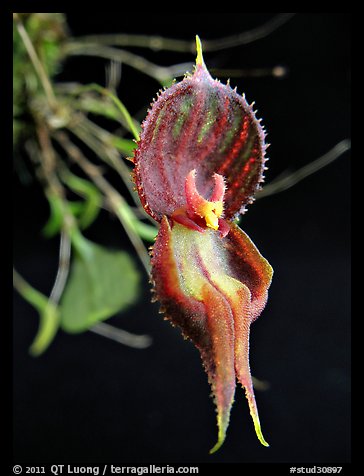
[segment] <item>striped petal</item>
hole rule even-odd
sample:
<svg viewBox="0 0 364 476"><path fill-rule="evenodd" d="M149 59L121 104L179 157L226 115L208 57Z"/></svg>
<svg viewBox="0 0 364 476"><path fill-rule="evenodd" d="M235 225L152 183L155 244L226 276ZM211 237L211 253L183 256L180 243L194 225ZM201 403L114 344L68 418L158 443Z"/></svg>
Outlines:
<svg viewBox="0 0 364 476"><path fill-rule="evenodd" d="M203 196L210 197L214 188L214 177L217 173L225 178L227 189L225 197L225 218L229 219L244 211L246 205L251 202L254 194L263 176L265 150L264 133L259 121L255 117L254 111L247 101L228 85L224 85L211 77L201 57L197 62L194 74L186 76L184 80L172 86L160 94L152 106L142 126L142 132L135 154L135 180L141 200L147 212L155 219L160 222L164 215L171 216L175 210L186 207L185 180L191 170L196 170L197 186Z"/></svg>
<svg viewBox="0 0 364 476"><path fill-rule="evenodd" d="M267 445L261 431L249 366L249 334L251 322L258 317L265 305L273 271L269 264L260 254L249 238L236 225L229 223L230 231L223 239L219 232L209 228L200 233L164 216L152 254L152 276L156 298L161 302L161 310L172 323L180 327L184 336L192 341L199 350L211 385L217 410L218 440L211 452L216 451L224 441L229 421L230 411L234 398L236 379L244 387L257 435L262 444Z"/></svg>

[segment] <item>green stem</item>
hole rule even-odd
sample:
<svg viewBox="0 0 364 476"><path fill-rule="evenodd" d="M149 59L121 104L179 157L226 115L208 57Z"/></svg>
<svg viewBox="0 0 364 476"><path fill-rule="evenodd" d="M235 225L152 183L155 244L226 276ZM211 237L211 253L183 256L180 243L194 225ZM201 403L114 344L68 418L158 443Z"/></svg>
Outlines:
<svg viewBox="0 0 364 476"><path fill-rule="evenodd" d="M351 141L348 139L344 139L337 144L330 150L328 152L317 159L309 163L297 170L291 173L289 172L284 172L278 177L270 182L257 192L256 199L264 198L284 191L290 188L312 174L315 173L322 168L328 165L339 157L351 148Z"/></svg>
<svg viewBox="0 0 364 476"><path fill-rule="evenodd" d="M34 288L28 283L24 279L14 268L13 270L13 283L14 287L22 297L38 311L40 312L44 310L48 303L48 299L41 293Z"/></svg>
<svg viewBox="0 0 364 476"><path fill-rule="evenodd" d="M144 223L139 220L135 215L132 210L129 206L125 201L119 201L119 203L116 210L115 210L120 219L138 235L143 239L150 242L153 242L159 230L155 227Z"/></svg>
<svg viewBox="0 0 364 476"><path fill-rule="evenodd" d="M90 91L96 91L103 95L109 97L113 102L120 112L126 123L128 129L133 135L136 140L139 140L139 132L134 120L133 119L127 109L121 101L111 92L107 89L97 84L93 83L85 86L81 86L74 91L76 94L81 92Z"/></svg>

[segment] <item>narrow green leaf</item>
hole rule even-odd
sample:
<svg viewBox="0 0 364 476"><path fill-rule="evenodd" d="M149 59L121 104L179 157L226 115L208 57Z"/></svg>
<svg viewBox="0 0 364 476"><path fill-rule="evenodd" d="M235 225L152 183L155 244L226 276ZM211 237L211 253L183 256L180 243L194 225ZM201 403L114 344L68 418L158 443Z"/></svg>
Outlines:
<svg viewBox="0 0 364 476"><path fill-rule="evenodd" d="M136 147L136 143L132 140L119 137L115 136L112 136L112 140L111 142L114 147L119 151L128 156L133 156L134 150Z"/></svg>
<svg viewBox="0 0 364 476"><path fill-rule="evenodd" d="M140 278L139 273L132 260L127 253L119 251L111 251L80 236L72 240L76 252L72 262L70 275L60 304L61 318L61 328L67 332L74 333L85 331L97 323L125 309L136 301L139 293L139 286Z"/></svg>
<svg viewBox="0 0 364 476"><path fill-rule="evenodd" d="M63 222L64 208L62 200L58 195L52 195L47 192L46 197L47 197L50 209L50 216L47 222L42 231L43 235L48 238L55 236L59 232L62 227Z"/></svg>
<svg viewBox="0 0 364 476"><path fill-rule="evenodd" d="M125 201L124 201L119 204L119 206L117 210L117 214L125 225L131 230L138 235L143 239L147 241L153 242L158 232L158 228L152 225L144 223L137 218L131 209Z"/></svg>
<svg viewBox="0 0 364 476"><path fill-rule="evenodd" d="M143 239L150 242L154 242L158 232L158 229L152 225L150 225L138 220L134 220L134 227L137 234Z"/></svg>
<svg viewBox="0 0 364 476"><path fill-rule="evenodd" d="M29 284L13 269L13 283L15 288L24 299L38 311L40 317L38 331L34 340L29 350L33 356L38 356L45 351L53 340L59 328L60 316L57 306L51 302L48 298Z"/></svg>
<svg viewBox="0 0 364 476"><path fill-rule="evenodd" d="M103 98L96 98L86 94L85 95L76 100L72 97L72 105L77 109L91 113L95 115L100 115L109 119L117 121L120 119L120 112L113 102L111 103Z"/></svg>
<svg viewBox="0 0 364 476"><path fill-rule="evenodd" d="M81 200L76 201L68 202L68 206L69 210L72 214L74 217L78 217L82 215L84 211L85 207L85 202Z"/></svg>
<svg viewBox="0 0 364 476"><path fill-rule="evenodd" d="M59 309L50 301L48 301L47 305L39 312L40 318L38 331L36 335L32 344L29 349L30 353L34 356L38 356L42 354L48 347L53 340L57 332L59 327L60 317Z"/></svg>
<svg viewBox="0 0 364 476"><path fill-rule="evenodd" d="M99 213L102 202L102 196L97 187L94 186L90 181L81 178L68 171L62 178L63 182L73 191L81 195L85 198L84 206L79 214L79 226L84 229L91 225L97 217Z"/></svg>

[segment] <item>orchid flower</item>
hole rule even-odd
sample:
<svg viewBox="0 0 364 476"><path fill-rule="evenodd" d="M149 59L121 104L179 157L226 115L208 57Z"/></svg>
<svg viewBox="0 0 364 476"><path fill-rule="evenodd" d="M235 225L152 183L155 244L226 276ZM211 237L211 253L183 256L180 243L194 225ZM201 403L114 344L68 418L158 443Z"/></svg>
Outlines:
<svg viewBox="0 0 364 476"><path fill-rule="evenodd" d="M151 255L151 274L155 299L161 303L161 310L172 324L180 328L184 337L190 339L199 350L211 387L217 411L218 439L211 453L219 449L225 439L237 381L243 386L258 439L265 446L269 446L262 435L249 364L249 341L250 325L261 313L265 306L273 272L271 267L249 238L234 221L237 215L245 212L246 205L253 201L253 195L262 182L265 165L265 133L248 102L228 85L224 85L210 76L203 59L200 39L196 37L197 55L194 73L160 93L152 105L144 122L134 158L134 179L142 204L151 217L161 224Z"/></svg>

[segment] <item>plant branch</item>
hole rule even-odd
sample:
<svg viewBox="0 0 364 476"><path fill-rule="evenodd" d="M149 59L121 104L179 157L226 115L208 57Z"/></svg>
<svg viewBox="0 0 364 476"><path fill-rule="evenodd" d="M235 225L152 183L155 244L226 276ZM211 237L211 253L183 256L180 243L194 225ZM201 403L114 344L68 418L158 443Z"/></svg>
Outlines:
<svg viewBox="0 0 364 476"><path fill-rule="evenodd" d="M113 102L120 112L126 123L127 127L134 136L135 140L139 140L139 134L138 129L133 119L130 115L127 109L124 105L118 98L117 96L107 89L99 85L94 83L89 85L82 86L80 91L76 91L76 93L80 92L89 91L96 91L102 95L107 96Z"/></svg>
<svg viewBox="0 0 364 476"><path fill-rule="evenodd" d="M338 143L330 150L322 156L299 169L292 173L285 172L280 176L270 182L257 192L256 199L264 198L284 191L290 188L310 175L311 175L332 162L338 158L351 148L351 142L348 138Z"/></svg>
<svg viewBox="0 0 364 476"><path fill-rule="evenodd" d="M87 145L92 150L97 154L100 159L111 165L121 178L126 186L135 204L140 212L142 217L147 219L153 223L153 229L154 227L154 223L149 215L145 211L143 207L141 207L139 199L135 192L133 184L131 180L131 172L125 163L120 158L114 146L111 146L115 136L106 131L87 119L87 118L70 127L69 130Z"/></svg>
<svg viewBox="0 0 364 476"><path fill-rule="evenodd" d="M163 85L168 81L172 81L173 77L170 73L170 68L157 65L149 61L142 57L130 52L116 48L101 45L97 43L92 43L80 42L77 40L66 43L63 50L63 54L66 56L93 56L116 61L120 63L124 63L155 79Z"/></svg>
<svg viewBox="0 0 364 476"><path fill-rule="evenodd" d="M148 347L152 344L152 338L147 335L136 335L128 332L122 329L117 328L106 323L99 323L89 329L92 332L102 336L133 348L144 349Z"/></svg>
<svg viewBox="0 0 364 476"><path fill-rule="evenodd" d="M68 233L66 233L62 228L60 235L59 261L57 273L55 281L49 299L56 305L58 305L63 293L67 280L69 273L70 266L71 248L71 241Z"/></svg>
<svg viewBox="0 0 364 476"><path fill-rule="evenodd" d="M163 37L154 35L124 34L107 34L103 35L90 35L76 38L78 43L88 43L126 47L135 47L148 48L154 50L164 50L169 51L194 53L196 45L194 41L190 41ZM213 40L203 40L204 51L217 51L236 46L248 44L266 37L270 34L289 21L297 13L280 13L257 27L238 34L225 37Z"/></svg>
<svg viewBox="0 0 364 476"><path fill-rule="evenodd" d="M104 194L116 216L118 217L135 249L149 277L150 269L150 261L148 253L142 241L135 228L135 221L140 221L130 214L129 207L123 198L107 181L100 172L99 168L90 162L76 145L68 138L67 134L59 131L54 134L54 137L74 162L77 163L86 174Z"/></svg>
<svg viewBox="0 0 364 476"><path fill-rule="evenodd" d="M91 150L97 154L100 159L104 161L114 169L118 173L129 192L135 204L136 208L132 210L131 207L128 207L128 212L139 235L144 239L149 241L153 241L158 230L154 220L146 212L140 203L139 197L136 193L131 177L131 171L124 161L120 159L120 154L116 151L115 146L111 147L110 144L114 141L115 136L107 132L86 118L85 120L70 128L70 131L86 144ZM139 219L147 219L152 224L145 224Z"/></svg>

